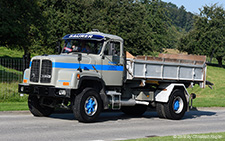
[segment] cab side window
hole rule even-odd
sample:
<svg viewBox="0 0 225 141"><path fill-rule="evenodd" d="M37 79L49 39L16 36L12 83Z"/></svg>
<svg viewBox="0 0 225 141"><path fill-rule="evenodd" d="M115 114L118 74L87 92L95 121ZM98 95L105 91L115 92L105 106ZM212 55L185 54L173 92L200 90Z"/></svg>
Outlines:
<svg viewBox="0 0 225 141"><path fill-rule="evenodd" d="M120 56L120 42L108 42L106 45L106 47L104 53L106 55L116 56Z"/></svg>

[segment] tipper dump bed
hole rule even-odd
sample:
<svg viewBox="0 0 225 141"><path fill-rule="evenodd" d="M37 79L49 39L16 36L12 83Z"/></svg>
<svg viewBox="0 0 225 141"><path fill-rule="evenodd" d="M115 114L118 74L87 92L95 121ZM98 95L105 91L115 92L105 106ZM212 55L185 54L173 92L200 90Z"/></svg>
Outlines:
<svg viewBox="0 0 225 141"><path fill-rule="evenodd" d="M139 56L135 57L128 53L127 54L127 71L128 69L127 78L128 80L137 79L141 79L150 80L178 82L179 81L186 81L193 82L200 85L200 87L204 88L205 87L206 75L206 56L191 55L175 54L160 54L159 57Z"/></svg>

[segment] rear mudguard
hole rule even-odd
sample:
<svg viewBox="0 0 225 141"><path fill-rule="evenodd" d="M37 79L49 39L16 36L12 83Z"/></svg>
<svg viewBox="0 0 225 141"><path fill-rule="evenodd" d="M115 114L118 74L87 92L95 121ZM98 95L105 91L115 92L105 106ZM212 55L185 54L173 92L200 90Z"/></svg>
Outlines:
<svg viewBox="0 0 225 141"><path fill-rule="evenodd" d="M162 83L164 84L160 84L160 85L156 91L155 94L155 101L158 102L167 103L171 94L172 94L173 90L178 89L179 89L183 90L188 104L189 102L189 98L190 96L184 84L174 83Z"/></svg>

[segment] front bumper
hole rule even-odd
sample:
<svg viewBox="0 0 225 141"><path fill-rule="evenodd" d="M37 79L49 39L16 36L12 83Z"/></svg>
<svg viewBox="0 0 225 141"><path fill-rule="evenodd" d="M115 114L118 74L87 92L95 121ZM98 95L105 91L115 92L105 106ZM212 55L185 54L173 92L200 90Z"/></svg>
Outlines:
<svg viewBox="0 0 225 141"><path fill-rule="evenodd" d="M43 96L56 97L63 97L70 98L71 94L73 90L74 89L62 88L57 88L53 86L49 86L37 85L19 84L18 89L18 91L19 93L30 94Z"/></svg>

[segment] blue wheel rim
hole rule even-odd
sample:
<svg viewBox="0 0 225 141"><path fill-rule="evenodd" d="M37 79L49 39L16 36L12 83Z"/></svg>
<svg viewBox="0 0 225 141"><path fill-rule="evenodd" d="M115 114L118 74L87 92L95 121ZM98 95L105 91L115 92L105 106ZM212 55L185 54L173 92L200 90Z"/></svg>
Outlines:
<svg viewBox="0 0 225 141"><path fill-rule="evenodd" d="M177 111L179 109L180 105L179 104L179 100L176 100L174 103L174 110Z"/></svg>
<svg viewBox="0 0 225 141"><path fill-rule="evenodd" d="M97 101L95 97L91 96L87 98L85 102L84 109L85 107L85 112L88 116L92 116L96 113L98 104L97 105Z"/></svg>
<svg viewBox="0 0 225 141"><path fill-rule="evenodd" d="M183 110L184 108L184 104L183 99L179 96L177 97L173 100L173 109L176 114L180 114Z"/></svg>

